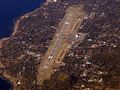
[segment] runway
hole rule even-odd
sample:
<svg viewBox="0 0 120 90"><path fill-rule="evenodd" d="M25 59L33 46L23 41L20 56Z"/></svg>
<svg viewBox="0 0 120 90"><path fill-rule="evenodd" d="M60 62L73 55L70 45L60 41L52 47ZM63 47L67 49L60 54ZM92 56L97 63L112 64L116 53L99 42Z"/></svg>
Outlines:
<svg viewBox="0 0 120 90"><path fill-rule="evenodd" d="M85 13L83 9L81 8L83 7L76 6L72 6L68 8L64 17L59 24L57 30L49 47L42 61L39 66L38 73L38 78L37 76L38 84L42 84L43 81L47 79L50 79L51 75L52 74L54 73L54 69L59 67L62 62L63 59L66 54L69 50L70 49L69 46L72 46L73 43L67 43L67 38L73 37L72 41L70 41L75 43L77 39L75 37L78 33L77 31L81 24L83 20ZM81 36L79 40L83 41L86 35L87 34L81 34ZM67 36L66 37L66 38L63 37Z"/></svg>

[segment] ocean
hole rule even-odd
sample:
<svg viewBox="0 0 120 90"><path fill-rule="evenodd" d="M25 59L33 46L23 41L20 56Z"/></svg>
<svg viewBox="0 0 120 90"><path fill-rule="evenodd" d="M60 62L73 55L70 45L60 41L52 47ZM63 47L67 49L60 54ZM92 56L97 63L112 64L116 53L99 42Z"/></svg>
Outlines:
<svg viewBox="0 0 120 90"><path fill-rule="evenodd" d="M0 78L0 90L12 90L12 84L6 80L1 77Z"/></svg>
<svg viewBox="0 0 120 90"><path fill-rule="evenodd" d="M31 11L32 11L40 6L45 0L0 0L0 39L6 37L10 36L13 30L13 25L14 23L18 18L26 13L30 12Z"/></svg>

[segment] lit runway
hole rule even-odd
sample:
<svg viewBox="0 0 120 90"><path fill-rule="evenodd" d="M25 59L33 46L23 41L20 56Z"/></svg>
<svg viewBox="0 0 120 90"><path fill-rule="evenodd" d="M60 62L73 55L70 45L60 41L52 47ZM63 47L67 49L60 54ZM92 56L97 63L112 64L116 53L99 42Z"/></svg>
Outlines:
<svg viewBox="0 0 120 90"><path fill-rule="evenodd" d="M60 64L62 61L65 55L69 50L71 48L67 48L73 43L67 43L67 39L63 37L66 36L67 36L68 39L70 35L73 35L73 38L77 33L78 35L77 31L81 24L83 20L85 13L81 7L76 6L75 8L75 6L73 7L68 8L64 17L59 24L55 35L54 36L50 46L49 47L43 59L43 60L39 66L38 73L39 73L37 78L38 80L38 84L42 84L43 81L47 79L50 79L51 75L52 74L54 73L54 69L58 67L59 66L58 63ZM81 34L80 39L82 41L83 41L86 35L87 34ZM76 40L75 38L73 42L77 41Z"/></svg>

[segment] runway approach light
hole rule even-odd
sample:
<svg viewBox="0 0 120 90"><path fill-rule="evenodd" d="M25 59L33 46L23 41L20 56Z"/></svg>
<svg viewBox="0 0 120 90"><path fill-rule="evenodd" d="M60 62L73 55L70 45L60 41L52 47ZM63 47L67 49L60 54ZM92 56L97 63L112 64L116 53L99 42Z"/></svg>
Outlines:
<svg viewBox="0 0 120 90"><path fill-rule="evenodd" d="M19 81L16 83L19 85L22 83Z"/></svg>
<svg viewBox="0 0 120 90"><path fill-rule="evenodd" d="M57 0L53 0L53 2L57 2Z"/></svg>
<svg viewBox="0 0 120 90"><path fill-rule="evenodd" d="M77 38L80 36L78 34L74 36Z"/></svg>
<svg viewBox="0 0 120 90"><path fill-rule="evenodd" d="M65 22L66 25L69 25L69 22Z"/></svg>
<svg viewBox="0 0 120 90"><path fill-rule="evenodd" d="M81 18L78 19L81 20Z"/></svg>
<svg viewBox="0 0 120 90"><path fill-rule="evenodd" d="M47 69L49 67L45 66L44 65L44 69Z"/></svg>
<svg viewBox="0 0 120 90"><path fill-rule="evenodd" d="M54 57L52 56L47 57L50 59L51 59Z"/></svg>

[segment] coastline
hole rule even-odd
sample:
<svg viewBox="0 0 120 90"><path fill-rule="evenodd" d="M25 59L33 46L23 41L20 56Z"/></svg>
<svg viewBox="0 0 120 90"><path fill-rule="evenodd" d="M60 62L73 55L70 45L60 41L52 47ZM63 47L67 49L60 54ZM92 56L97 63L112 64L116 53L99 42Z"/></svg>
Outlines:
<svg viewBox="0 0 120 90"><path fill-rule="evenodd" d="M13 36L17 33L20 22L24 19L27 18L33 14L34 16L34 13L38 11L43 5L46 5L52 1L53 0L46 0L46 1L42 3L39 7L34 10L23 15L19 17L13 25L13 29L12 33L9 37L5 37L1 39L0 40L0 49L3 48L3 42L4 42L9 39L11 39L9 38ZM2 75L4 75L0 77L2 78L6 78L4 79L7 80L12 86L13 90L17 90L16 86L17 87L18 86L17 82L17 78L14 77L14 78L5 71L4 71ZM0 68L4 68L5 67L0 60Z"/></svg>
<svg viewBox="0 0 120 90"><path fill-rule="evenodd" d="M2 47L3 40L4 41L8 40L11 36L10 37L6 37L1 39L0 42L0 50Z"/></svg>
<svg viewBox="0 0 120 90"><path fill-rule="evenodd" d="M5 37L1 39L0 40L0 50L2 48L3 44L4 41L8 40L8 39L16 34L19 26L19 24L21 21L22 20L29 17L31 15L36 12L40 9L42 5L49 5L47 4L53 1L51 0L47 0L37 8L34 10L23 15L19 17L13 25L13 29L12 33L9 37Z"/></svg>
<svg viewBox="0 0 120 90"><path fill-rule="evenodd" d="M10 75L6 74L6 72L4 72L2 77L1 75L0 78L1 78L8 82L11 86L10 90L14 90L15 89L16 90L16 88L15 88L17 84L14 82L17 80L13 79L12 78Z"/></svg>

